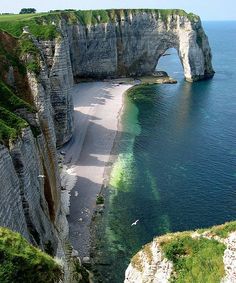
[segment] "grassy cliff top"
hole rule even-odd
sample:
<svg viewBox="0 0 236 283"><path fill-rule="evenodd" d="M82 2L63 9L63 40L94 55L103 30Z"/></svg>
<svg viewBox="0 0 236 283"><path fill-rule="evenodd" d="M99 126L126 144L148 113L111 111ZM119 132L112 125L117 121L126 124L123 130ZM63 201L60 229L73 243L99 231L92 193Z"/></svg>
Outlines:
<svg viewBox="0 0 236 283"><path fill-rule="evenodd" d="M202 282L214 283L218 282L220 283L225 274L223 259L224 252L226 248L223 240L228 237L230 233L236 231L236 221L232 221L224 224L205 229L199 229L195 231L190 231L171 233L155 238L153 241L159 245L164 256L166 258L173 263L174 272L172 273L171 282L179 283ZM138 252L131 260L132 265L141 272L143 271L142 259ZM142 253L144 253L149 260L150 264L153 256L151 249L152 242L142 247Z"/></svg>
<svg viewBox="0 0 236 283"><path fill-rule="evenodd" d="M50 283L54 283L58 282L62 275L61 268L55 260L47 254L29 244L21 235L10 230L6 228L0 227L0 283L13 283L26 282L43 283L47 282Z"/></svg>
<svg viewBox="0 0 236 283"><path fill-rule="evenodd" d="M19 37L22 33L23 27L28 26L31 33L40 39L50 39L54 38L59 34L57 30L57 25L62 18L71 24L79 22L84 25L98 24L100 23L113 22L127 17L131 14L148 13L155 14L159 18L166 20L168 16L173 15L177 15L186 17L190 20L198 19L200 18L192 13L187 13L183 10L179 9L113 9L109 10L65 10L61 11L57 10L46 13L28 14L24 14L0 15L0 29L6 31L15 37Z"/></svg>

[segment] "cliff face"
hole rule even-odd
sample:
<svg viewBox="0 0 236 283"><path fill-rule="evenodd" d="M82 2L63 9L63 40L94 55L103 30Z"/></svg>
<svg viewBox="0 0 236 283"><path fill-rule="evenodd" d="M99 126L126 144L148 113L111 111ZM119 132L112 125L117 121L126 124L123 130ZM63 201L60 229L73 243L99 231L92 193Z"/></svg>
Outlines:
<svg viewBox="0 0 236 283"><path fill-rule="evenodd" d="M90 77L99 78L104 77L135 76L153 73L158 60L168 48L173 47L177 49L183 66L186 79L191 81L209 77L213 75L213 70L211 64L211 53L207 38L202 28L199 17L180 10L111 10L107 11L76 11L64 13L50 13L45 16L36 16L35 20L6 23L1 20L0 27L17 36L24 32L19 40L1 31L1 80L11 89L7 90L3 84L2 89L9 95L2 100L4 108L0 118L0 123L4 118L2 132L9 132L8 136L15 136L17 131L19 137L5 146L1 146L1 159L2 169L0 173L1 187L4 191L0 208L0 225L7 226L23 234L34 243L44 247L47 242L55 243L54 226L60 214L60 182L56 146L62 145L70 139L73 131L73 106L70 91L73 84L74 77ZM16 95L31 105L30 107L22 102L22 106L12 107L9 96ZM16 121L17 117L23 118L37 133L33 135L29 127L19 130ZM11 210L13 195L14 193L20 221L16 221L16 210ZM10 113L13 126L9 129L9 121L3 117L6 110ZM9 213L4 212L7 205ZM24 65L28 68L24 72ZM7 197L8 201L3 201Z"/></svg>
<svg viewBox="0 0 236 283"><path fill-rule="evenodd" d="M183 66L186 79L192 81L211 77L214 73L211 64L211 53L207 38L202 28L199 17L180 11L142 10L109 10L111 11L63 12L55 13L15 22L10 20L0 21L0 28L8 32L0 32L0 133L0 226L8 227L19 232L32 243L53 254L57 253L65 257L63 245L67 232L67 225L61 204L61 188L58 164L57 147L63 145L71 138L73 131L73 105L70 90L74 82L74 78L97 78L127 76L136 76L153 73L159 59L167 49L173 47L177 49Z"/></svg>
<svg viewBox="0 0 236 283"><path fill-rule="evenodd" d="M71 25L68 30L72 65L74 75L80 77L92 77L96 78L103 77L136 76L151 74L154 72L159 59L168 48L175 48L178 52L184 71L185 78L189 81L193 81L206 78L212 77L214 73L211 63L211 52L208 41L201 24L200 17L183 13L173 12L163 16L161 12L155 11L134 11L119 13L113 21L111 19L105 23L86 25L80 23Z"/></svg>
<svg viewBox="0 0 236 283"><path fill-rule="evenodd" d="M17 55L11 50L18 50L24 39L17 41L9 35L2 33L6 42L12 42L6 57L6 61L1 74L1 80L7 84L10 89L0 94L6 96L0 105L11 115L23 118L30 125L18 131L17 137L4 139L4 131L1 129L3 143L0 149L0 187L1 191L0 210L0 226L8 227L21 233L32 243L54 254L62 244L58 231L62 230L61 223L66 224L65 217L62 210L60 196L61 187L56 146L61 145L70 139L73 129L73 108L72 99L69 92L73 84L73 77L70 62L67 38L63 37L49 41L43 40L39 41L27 34L27 43L31 42L36 49L39 68L39 72L25 71L23 61L33 61L30 53L15 65L7 59ZM0 117L6 127L14 130L14 124L6 117ZM22 107L17 100L13 102L10 96L22 98ZM24 75L19 76L20 70ZM27 108L34 109L30 112Z"/></svg>
<svg viewBox="0 0 236 283"><path fill-rule="evenodd" d="M149 283L153 282L162 283L168 283L172 273L173 269L173 263L164 258L163 253L160 248L157 242L153 241L153 242L146 246L137 254L135 256L132 260L132 263L128 267L125 274L125 283Z"/></svg>

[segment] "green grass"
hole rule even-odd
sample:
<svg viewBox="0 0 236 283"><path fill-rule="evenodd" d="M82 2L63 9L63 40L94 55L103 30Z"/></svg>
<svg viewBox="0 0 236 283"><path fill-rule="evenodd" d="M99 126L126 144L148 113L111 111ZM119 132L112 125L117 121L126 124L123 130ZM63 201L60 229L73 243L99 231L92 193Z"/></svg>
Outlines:
<svg viewBox="0 0 236 283"><path fill-rule="evenodd" d="M27 35L23 35L20 39L20 45L21 53L25 54L26 53L35 54L39 54L39 50L38 49L35 45L31 38Z"/></svg>
<svg viewBox="0 0 236 283"><path fill-rule="evenodd" d="M1 68L5 71L7 72L10 64L11 66L16 67L17 67L22 74L26 73L26 70L24 66L20 60L15 51L15 49L13 52L9 52L4 45L4 43L0 41L0 58L2 65L1 63Z"/></svg>
<svg viewBox="0 0 236 283"><path fill-rule="evenodd" d="M12 128L7 126L5 122L0 119L0 143L5 144L7 146L9 142L10 141L15 140L17 136L17 132L16 130Z"/></svg>
<svg viewBox="0 0 236 283"><path fill-rule="evenodd" d="M156 16L161 18L165 21L169 15L175 15L184 16L188 18L190 20L198 19L200 18L192 13L187 13L183 10L177 9L116 9L110 10L90 10L84 11L80 10L75 12L78 18L78 19L82 24L87 25L102 23L105 23L110 21L113 22L117 19L120 20L120 19L125 17L126 18L131 14L145 13L149 13L156 14Z"/></svg>
<svg viewBox="0 0 236 283"><path fill-rule="evenodd" d="M204 229L199 229L195 231L189 231L173 233L168 233L153 240L160 246L164 257L171 261L173 264L173 271L171 277L170 282L175 283L220 283L222 278L225 276L223 257L226 246L218 241L214 240L214 236L216 235L222 238L228 237L230 233L236 231L236 221L232 221L224 224ZM141 272L143 271L143 264L142 259L138 252L131 260L132 265ZM150 244L143 246L142 250L148 260L149 264L151 264L153 255L150 249ZM206 238L201 234L207 231L211 239ZM201 235L196 238L192 238L192 234L196 232Z"/></svg>
<svg viewBox="0 0 236 283"><path fill-rule="evenodd" d="M16 96L4 83L0 81L0 142L8 146L10 141L15 140L20 133L22 129L28 126L28 123L23 119L13 112L19 109L24 109L31 113L37 111L30 105L23 100Z"/></svg>
<svg viewBox="0 0 236 283"><path fill-rule="evenodd" d="M12 15L1 15L0 18L0 29L1 29L16 37L20 37L25 26L29 26L28 27L30 31L36 38L41 39L47 40L52 39L58 36L59 34L55 25L52 24L52 21L58 19L58 15L56 14L45 13L42 13L38 14L34 14Z"/></svg>
<svg viewBox="0 0 236 283"><path fill-rule="evenodd" d="M40 53L38 49L34 43L29 35L25 34L26 35L22 35L19 42L20 44L20 51L21 55L28 55L26 56L31 55L31 59L27 59L25 64L28 71L37 74L41 73L40 72Z"/></svg>
<svg viewBox="0 0 236 283"><path fill-rule="evenodd" d="M24 120L15 114L0 106L0 119L6 123L9 127L13 128L18 132L23 128L27 127L28 125L28 123Z"/></svg>
<svg viewBox="0 0 236 283"><path fill-rule="evenodd" d="M205 283L215 283L220 282L224 275L224 271L223 256L225 248L225 245L214 240L209 240L204 238L194 239L187 235L179 235L161 244L161 247L164 252L165 256L168 260L172 261L174 265L175 275L172 276L172 282L179 283L188 283L192 282Z"/></svg>
<svg viewBox="0 0 236 283"><path fill-rule="evenodd" d="M177 15L187 17L190 21L191 19L191 21L196 19L197 21L199 18L200 17L192 13L188 13L183 10L179 9L160 9L159 12L160 16L162 19L166 19L169 15Z"/></svg>
<svg viewBox="0 0 236 283"><path fill-rule="evenodd" d="M24 20L32 19L43 16L43 15L47 15L49 13L38 13L36 14L18 14L4 15L0 15L0 23L3 22L9 21Z"/></svg>
<svg viewBox="0 0 236 283"><path fill-rule="evenodd" d="M88 25L92 24L94 25L98 23L105 23L110 21L110 19L109 14L107 10L90 10L84 11L78 10L80 11L76 11L75 13L80 23L81 23L84 25Z"/></svg>
<svg viewBox="0 0 236 283"><path fill-rule="evenodd" d="M52 24L53 20L56 24L63 18L67 20L67 22L72 24L78 22L84 25L93 25L101 23L114 22L116 18L119 20L124 17L128 17L131 13L133 14L144 13L149 13L156 14L156 16L166 20L169 15L178 15L187 17L190 20L199 19L199 17L191 13L187 13L183 10L175 9L125 9L127 10L119 9L113 9L109 10L80 10L76 11L72 10L57 11L45 13L33 14L9 15L0 15L0 29L6 31L16 37L20 37L22 33L23 27L28 26L30 31L33 35L39 39L46 39L44 40L52 39L60 35L55 25Z"/></svg>
<svg viewBox="0 0 236 283"><path fill-rule="evenodd" d="M36 283L54 283L58 282L62 275L61 268L52 257L43 252L29 244L20 234L12 232L8 229L0 227L0 283L17 283L21 282Z"/></svg>
<svg viewBox="0 0 236 283"><path fill-rule="evenodd" d="M5 85L1 80L0 83L0 106L1 106L9 110L9 111L13 111L18 109L23 108L29 111L30 112L35 112L35 109L29 104L15 95L10 88Z"/></svg>
<svg viewBox="0 0 236 283"><path fill-rule="evenodd" d="M214 226L208 229L202 229L196 230L200 233L202 233L206 231L209 231L211 234L216 235L222 238L227 238L231 232L232 232L236 231L236 221L232 221L230 222L226 222L225 224Z"/></svg>

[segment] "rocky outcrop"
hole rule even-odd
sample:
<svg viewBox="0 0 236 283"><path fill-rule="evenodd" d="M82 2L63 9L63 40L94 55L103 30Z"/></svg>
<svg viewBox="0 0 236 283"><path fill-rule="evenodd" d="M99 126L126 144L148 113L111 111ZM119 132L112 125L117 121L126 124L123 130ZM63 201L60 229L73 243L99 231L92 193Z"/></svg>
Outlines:
<svg viewBox="0 0 236 283"><path fill-rule="evenodd" d="M143 247L143 249L134 256L131 263L128 267L125 274L125 279L124 283L150 283L154 282L159 283L165 283L169 282L170 277L173 270L173 263L164 258L163 254L157 242L153 241L153 242Z"/></svg>
<svg viewBox="0 0 236 283"><path fill-rule="evenodd" d="M231 283L236 282L236 232L234 232L230 234L226 241L227 248L226 249L224 253L224 257L223 259L225 268L225 272L226 274L221 283Z"/></svg>
<svg viewBox="0 0 236 283"><path fill-rule="evenodd" d="M41 53L43 59L41 63L42 67L41 78L42 85L48 87L46 89L49 95L50 103L46 105L51 105L52 109L52 115L56 137L57 146L61 146L71 138L73 131L73 105L72 98L70 94L70 90L74 83L71 64L70 57L70 53L68 39L66 29L66 25L62 19L60 27L61 36L49 41L42 40L34 42L38 47Z"/></svg>
<svg viewBox="0 0 236 283"><path fill-rule="evenodd" d="M8 166L1 171L1 200L5 202L0 205L1 226L6 226L15 231L21 232L28 240L35 245L42 247L45 251L50 246L55 252L57 248L57 240L55 230L50 218L56 212L52 211L49 211L49 199L47 199L47 193L45 193L45 181L37 176L45 174L44 171L39 150L30 129L28 128L23 131L21 139L18 139L9 151L3 146L1 151L3 162ZM8 179L11 180L11 187L9 188L9 184ZM6 214L5 206L9 206ZM52 192L48 192L50 195ZM4 189L5 193L2 191Z"/></svg>
<svg viewBox="0 0 236 283"><path fill-rule="evenodd" d="M152 242L142 247L142 248L131 260L131 262L126 270L124 283L156 283L171 282L179 277L179 272L186 275L189 271L191 274L193 282L198 282L196 278L201 278L206 281L211 277L210 281L225 283L232 283L236 282L236 241L235 222L229 222L224 224L207 229L198 230L194 232L186 232L172 233L155 238ZM188 262L194 261L194 265L185 265L183 259L189 257ZM194 256L201 255L201 261L191 258L193 254L192 246L194 248ZM201 248L207 247L208 251L205 258ZM198 269L204 269L206 265L205 273L201 274L195 272L200 270ZM217 272L219 272L218 277L214 277L213 273ZM171 261L166 258L171 256ZM214 248L209 245L214 244ZM182 265L181 266L180 270L178 264ZM186 267L188 270L186 273Z"/></svg>
<svg viewBox="0 0 236 283"><path fill-rule="evenodd" d="M214 73L211 62L211 52L208 41L201 24L200 17L184 13L174 12L168 14L164 17L159 10L141 11L136 11L124 11L116 14L115 19L102 23L85 25L80 23L74 24L69 27L68 32L71 54L71 59L74 76L99 78L104 77L139 76L153 73L158 63L159 58L170 48L175 48L178 52L183 67L186 80L193 81L212 77Z"/></svg>
<svg viewBox="0 0 236 283"><path fill-rule="evenodd" d="M51 254L56 255L64 260L64 271L69 269L65 260L68 256L67 248L68 226L61 202L61 185L56 146L60 146L70 139L73 131L73 107L70 89L73 84L72 70L70 66L69 47L66 36L48 41L40 41L29 34L30 39L37 49L37 57L40 68L39 72L28 71L23 78L17 76L19 67L24 70L22 66L10 66L5 79L3 72L1 79L10 86L14 92L19 95L23 91L28 94L25 96L32 106L33 113L24 108L15 109L15 113L28 122L30 127L24 128L15 140L0 146L0 187L1 196L0 205L0 226L8 227L15 231L19 232L30 242ZM32 55L27 55L24 60L32 61ZM19 48L15 41L11 49ZM65 273L66 278L70 277L69 272ZM7 39L12 40L8 34ZM6 64L2 67L6 69Z"/></svg>
<svg viewBox="0 0 236 283"><path fill-rule="evenodd" d="M3 225L21 233L25 238L29 239L30 237L28 231L23 209L20 192L20 187L19 180L15 171L14 165L9 151L6 147L1 145L0 148L0 160L1 184L0 213L1 225Z"/></svg>

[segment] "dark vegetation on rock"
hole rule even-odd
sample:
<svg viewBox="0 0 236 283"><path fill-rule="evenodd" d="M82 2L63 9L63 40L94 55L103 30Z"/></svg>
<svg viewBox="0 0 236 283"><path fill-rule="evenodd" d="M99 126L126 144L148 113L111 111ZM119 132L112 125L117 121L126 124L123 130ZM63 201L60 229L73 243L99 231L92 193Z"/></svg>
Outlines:
<svg viewBox="0 0 236 283"><path fill-rule="evenodd" d="M6 33L0 31L0 58L1 62L0 67L0 107L1 111L0 120L0 142L8 146L21 132L21 130L29 125L19 113L19 109L29 113L36 113L35 107L33 104L33 99L27 83L26 74L27 69L33 69L34 64L33 58L37 56L37 51L31 40L26 36L22 36L20 40L15 39ZM9 66L12 66L12 72L15 78L11 86L7 84L9 80ZM20 58L26 54L32 54L30 62L25 62ZM38 66L30 71L37 71Z"/></svg>
<svg viewBox="0 0 236 283"><path fill-rule="evenodd" d="M19 14L29 14L36 13L36 9L34 8L22 8Z"/></svg>
<svg viewBox="0 0 236 283"><path fill-rule="evenodd" d="M1 283L17 283L21 282L36 283L54 283L58 282L61 277L62 279L62 273L61 266L50 256L29 244L20 234L11 231L5 228L0 228L0 279Z"/></svg>

